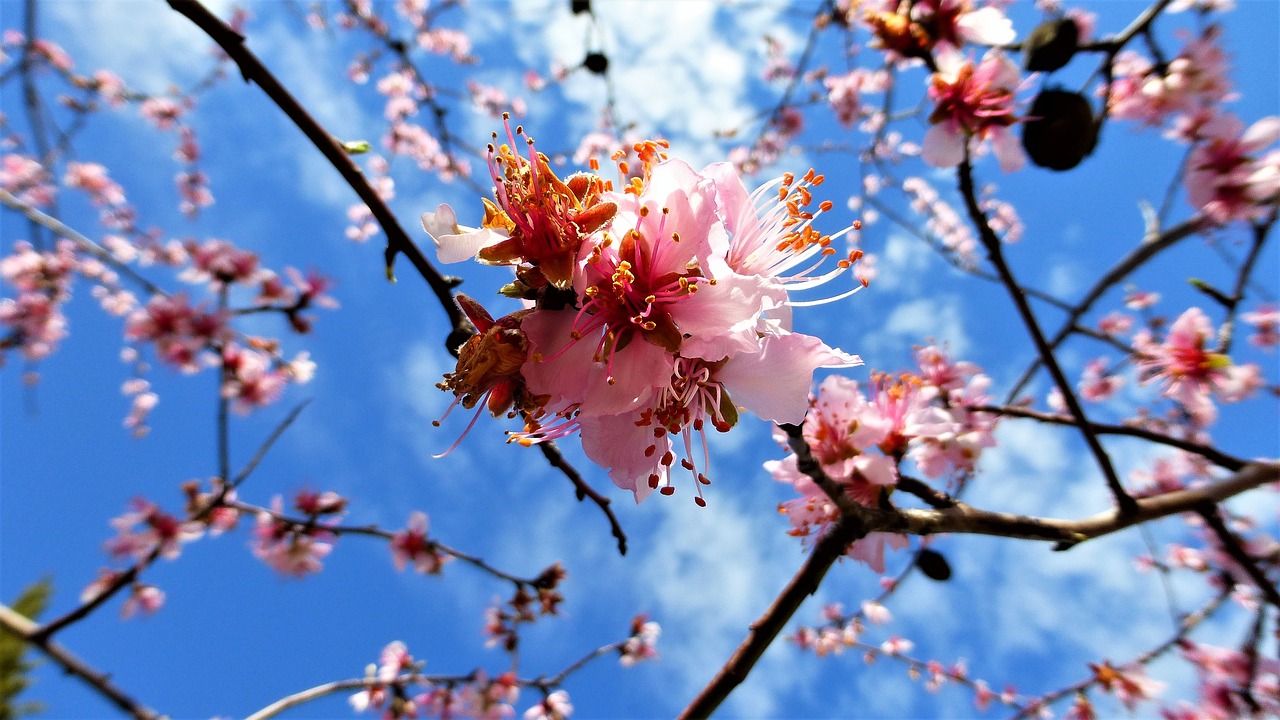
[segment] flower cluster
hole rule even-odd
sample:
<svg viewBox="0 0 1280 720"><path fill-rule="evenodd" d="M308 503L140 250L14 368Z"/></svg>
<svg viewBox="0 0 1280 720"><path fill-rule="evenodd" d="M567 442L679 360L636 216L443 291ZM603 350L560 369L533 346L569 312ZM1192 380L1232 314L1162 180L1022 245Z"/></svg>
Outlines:
<svg viewBox="0 0 1280 720"><path fill-rule="evenodd" d="M1215 331L1207 316L1199 308L1193 307L1183 313L1171 326L1163 342L1157 342L1148 330L1139 331L1134 337L1133 346L1140 379L1145 384L1160 380L1163 395L1177 402L1195 424L1204 427L1216 421L1217 411L1211 396L1228 403L1242 400L1262 386L1261 369L1253 364L1237 365L1227 356L1213 350Z"/></svg>
<svg viewBox="0 0 1280 720"><path fill-rule="evenodd" d="M282 496L273 497L270 510L262 510L257 517L252 548L253 554L273 569L283 574L299 577L322 570L322 561L332 550L336 535L325 526L337 523L338 516L345 512L346 500L332 492L318 493L303 490L295 498L295 508L308 518L301 522L284 516Z"/></svg>
<svg viewBox="0 0 1280 720"><path fill-rule="evenodd" d="M838 376L828 377L821 385L802 427L804 439L824 472L854 501L874 508L896 485L903 460L910 460L928 478L941 478L972 471L983 449L994 445L995 415L970 409L987 402L985 391L991 380L970 363L950 361L936 346L917 349L918 371L894 377L876 372L865 393L858 382ZM781 504L778 509L792 522L791 535L808 538L840 517L835 501L800 470L794 453L781 461L768 461L764 466L776 480L793 485L801 497ZM898 549L906 546L905 536L873 532L852 546L848 554L883 573L885 544Z"/></svg>
<svg viewBox="0 0 1280 720"><path fill-rule="evenodd" d="M811 171L801 179L788 174L750 194L730 164L714 164L700 171L666 156L664 142L635 143L639 168L620 162L621 177L630 178L621 192L595 173L577 173L561 181L528 139L528 158L515 151L516 137L508 128L509 145L491 146L489 165L496 192L478 229L460 228L453 209L444 204L421 219L444 263L474 258L485 264L512 266L515 278L501 293L524 300L528 307L496 320L471 298L460 297L461 306L480 332L459 349L458 367L439 384L466 409L483 402L494 415L521 413L527 425L511 439L527 445L580 432L585 452L639 501L655 490L674 493L670 475L682 445L680 464L694 478L702 505L701 485L707 484L707 426L724 433L736 423L740 407L770 421L795 423L803 419L811 376L818 367L850 367L861 360L791 329L791 291L813 288L840 275L860 257L856 251L834 258L833 237L816 231L812 223L831 203L811 211L812 189L823 181Z"/></svg>

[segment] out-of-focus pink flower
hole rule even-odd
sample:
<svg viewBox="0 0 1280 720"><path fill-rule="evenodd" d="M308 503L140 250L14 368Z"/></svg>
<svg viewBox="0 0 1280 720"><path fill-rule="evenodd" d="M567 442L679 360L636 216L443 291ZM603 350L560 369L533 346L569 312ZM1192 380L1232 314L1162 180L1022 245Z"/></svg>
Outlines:
<svg viewBox="0 0 1280 720"><path fill-rule="evenodd" d="M254 555L278 572L297 577L320 571L323 567L322 560L332 551L334 534L320 526L312 525L300 526L279 518L283 508L283 499L277 495L272 499L271 512L259 512L255 528L252 548Z"/></svg>
<svg viewBox="0 0 1280 720"><path fill-rule="evenodd" d="M22 155L11 153L0 159L0 188L11 193L23 202L36 207L45 207L52 204L56 191L51 175L38 161Z"/></svg>
<svg viewBox="0 0 1280 720"><path fill-rule="evenodd" d="M1241 121L1232 114L1216 115L1201 128L1202 138L1189 156L1185 182L1190 203L1216 222L1225 223L1235 220L1257 220L1273 210L1276 201L1280 199L1280 169L1257 163L1255 159L1258 152L1280 139L1280 117L1272 116L1261 119L1245 131Z"/></svg>
<svg viewBox="0 0 1280 720"><path fill-rule="evenodd" d="M412 564L417 571L429 574L436 574L440 572L444 564L450 557L440 552L436 545L427 539L428 518L426 514L420 511L414 511L410 516L407 528L394 534L390 542L393 563L398 571L402 571L407 564Z"/></svg>
<svg viewBox="0 0 1280 720"><path fill-rule="evenodd" d="M186 108L173 99L165 97L152 97L144 101L140 107L140 111L144 118L151 122L160 130L168 130L173 128L185 112Z"/></svg>
<svg viewBox="0 0 1280 720"><path fill-rule="evenodd" d="M1254 334L1250 336L1249 341L1256 346L1268 350L1274 349L1280 342L1280 306L1269 304L1263 304L1253 311L1247 312L1240 315L1241 320L1253 326Z"/></svg>
<svg viewBox="0 0 1280 720"><path fill-rule="evenodd" d="M977 66L957 53L942 54L937 58L938 70L931 79L928 96L937 104L930 118L931 127L924 138L922 157L928 164L937 167L954 167L966 157L966 145L971 152L979 146L972 142L990 141L1003 171L1010 172L1020 169L1025 164L1025 155L1017 138L1009 131L1009 127L1018 121L1014 107L1015 97L1021 78L1019 68L997 49L987 52Z"/></svg>
<svg viewBox="0 0 1280 720"><path fill-rule="evenodd" d="M145 560L156 550L162 558L173 560L180 555L182 543L193 541L203 535L204 526L196 522L182 521L142 498L137 498L132 503L129 511L111 520L111 524L119 534L105 543L105 548L114 557L131 556L138 560Z"/></svg>
<svg viewBox="0 0 1280 720"><path fill-rule="evenodd" d="M164 604L166 597L164 593L157 587L145 584L135 584L132 588L130 594L123 605L121 611L122 617L126 619L138 613L150 615L158 611Z"/></svg>
<svg viewBox="0 0 1280 720"><path fill-rule="evenodd" d="M1141 382L1145 384L1160 380L1163 394L1179 403L1199 426L1205 426L1213 423L1218 415L1211 394L1226 402L1235 402L1254 392L1260 384L1257 366L1237 366L1226 356L1211 350L1215 332L1209 320L1199 308L1192 307L1182 314L1171 326L1163 343L1156 342L1149 331L1143 330L1136 334L1133 345Z"/></svg>
<svg viewBox="0 0 1280 720"><path fill-rule="evenodd" d="M1135 710L1139 702L1155 698L1164 689L1165 684L1148 678L1143 668L1135 665L1116 668L1107 661L1100 664L1089 663L1100 686L1107 692L1114 693L1130 712Z"/></svg>
<svg viewBox="0 0 1280 720"><path fill-rule="evenodd" d="M831 75L824 78L823 84L828 94L828 101L839 122L846 127L851 127L863 118L861 94L883 92L887 86L888 79L884 72L857 68L842 75Z"/></svg>
<svg viewBox="0 0 1280 720"><path fill-rule="evenodd" d="M656 643L661 632L659 624L649 620L645 614L639 614L632 619L630 628L631 636L623 645L620 650L620 664L624 667L630 667L640 662L658 657Z"/></svg>
<svg viewBox="0 0 1280 720"><path fill-rule="evenodd" d="M1097 358L1087 363L1079 385L1081 397L1092 402L1102 402L1111 398L1124 384L1124 376L1107 372L1107 363L1105 358Z"/></svg>
<svg viewBox="0 0 1280 720"><path fill-rule="evenodd" d="M524 714L525 720L564 720L572 715L573 707L569 700L569 694L563 690L557 690L550 693L540 702L527 710Z"/></svg>
<svg viewBox="0 0 1280 720"><path fill-rule="evenodd" d="M222 361L224 376L221 394L223 398L232 401L231 407L234 412L242 415L275 402L288 382L289 376L282 370L274 368L272 358L263 352L231 343L223 348Z"/></svg>
<svg viewBox="0 0 1280 720"><path fill-rule="evenodd" d="M256 253L238 248L226 240L211 239L199 244L190 240L186 245L193 266L179 276L185 281L193 283L210 282L216 288L231 284L254 284L261 276L258 257Z"/></svg>
<svg viewBox="0 0 1280 720"><path fill-rule="evenodd" d="M125 203L125 196L122 187L108 177L107 169L99 163L89 163L69 162L63 182L69 187L80 189L88 193L95 205L121 205Z"/></svg>

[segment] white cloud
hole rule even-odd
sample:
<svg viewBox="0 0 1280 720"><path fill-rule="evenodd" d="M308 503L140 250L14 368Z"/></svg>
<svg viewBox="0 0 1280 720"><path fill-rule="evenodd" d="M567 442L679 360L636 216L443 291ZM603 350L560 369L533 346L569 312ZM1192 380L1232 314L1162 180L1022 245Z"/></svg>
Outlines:
<svg viewBox="0 0 1280 720"><path fill-rule="evenodd" d="M131 86L148 93L163 93L173 82L185 85L198 80L211 69L213 41L189 20L161 3L139 3L133 0L97 0L90 2L73 0L61 2L43 2L39 4L40 17L48 19L75 38L67 47L81 73L105 67L117 72ZM204 3L214 14L224 18L229 17L233 3L227 0Z"/></svg>
<svg viewBox="0 0 1280 720"><path fill-rule="evenodd" d="M802 560L795 541L787 536L774 514L742 510L736 497L717 497L705 508L696 507L686 496L683 501L654 503L653 509L663 514L655 535L665 539L659 551L646 556L637 583L655 604L654 617L663 624L664 663L679 696L692 697L725 661ZM779 642L765 655L748 680L730 697L730 715L768 717L778 713L776 693L793 689L807 669L793 661L785 642Z"/></svg>
<svg viewBox="0 0 1280 720"><path fill-rule="evenodd" d="M945 345L951 357L963 357L967 354L970 344L961 313L959 297L943 295L935 298L923 298L899 304L891 311L882 328L869 334L864 342L869 352L875 349L885 350L913 344L919 344L931 340Z"/></svg>

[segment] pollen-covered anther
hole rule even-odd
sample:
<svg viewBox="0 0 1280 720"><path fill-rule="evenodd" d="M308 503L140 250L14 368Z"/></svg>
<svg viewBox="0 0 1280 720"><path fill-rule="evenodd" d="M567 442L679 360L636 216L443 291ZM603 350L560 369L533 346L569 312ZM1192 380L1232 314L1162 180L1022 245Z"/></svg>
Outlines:
<svg viewBox="0 0 1280 720"><path fill-rule="evenodd" d="M711 485L711 480L707 476L701 473L697 473L697 478L698 482L703 485Z"/></svg>
<svg viewBox="0 0 1280 720"><path fill-rule="evenodd" d="M692 462L687 459L681 459L681 466L686 470L690 471L694 471L695 467Z"/></svg>
<svg viewBox="0 0 1280 720"><path fill-rule="evenodd" d="M657 446L652 444L647 446L644 452L644 457L652 457L656 452Z"/></svg>
<svg viewBox="0 0 1280 720"><path fill-rule="evenodd" d="M660 463L664 466L670 467L674 463L675 459L674 453L669 450L661 457Z"/></svg>
<svg viewBox="0 0 1280 720"><path fill-rule="evenodd" d="M662 495L667 496L673 495L676 489L672 486L668 485L661 488L659 491Z"/></svg>
<svg viewBox="0 0 1280 720"><path fill-rule="evenodd" d="M659 476L656 474L650 474L648 478L648 484L650 488L654 489L658 488L660 480Z"/></svg>

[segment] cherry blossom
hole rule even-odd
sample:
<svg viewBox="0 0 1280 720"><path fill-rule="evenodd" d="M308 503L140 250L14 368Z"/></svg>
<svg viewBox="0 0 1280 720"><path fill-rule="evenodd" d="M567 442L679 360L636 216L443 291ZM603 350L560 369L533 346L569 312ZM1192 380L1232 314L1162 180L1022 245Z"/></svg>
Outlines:
<svg viewBox="0 0 1280 720"><path fill-rule="evenodd" d="M407 564L412 564L417 571L428 574L438 574L449 557L439 551L437 547L427 539L428 518L426 514L420 511L415 511L410 516L407 528L394 534L390 542L393 563L398 571L402 571Z"/></svg>
<svg viewBox="0 0 1280 720"><path fill-rule="evenodd" d="M130 557L143 561L156 551L160 557L170 560L177 558L181 552L181 544L195 540L203 535L204 527L199 523L181 520L164 512L157 506L141 498L132 501L130 511L110 521L119 534L107 542L104 547L114 557Z"/></svg>
<svg viewBox="0 0 1280 720"><path fill-rule="evenodd" d="M1198 308L1192 307L1174 321L1163 343L1156 342L1148 330L1139 331L1133 340L1140 380L1144 385L1160 379L1163 394L1179 403L1197 424L1203 426L1212 424L1218 415L1211 394L1226 402L1238 401L1255 391L1260 383L1257 367L1252 365L1241 366L1233 364L1230 358L1210 349L1216 333L1207 316Z"/></svg>
<svg viewBox="0 0 1280 720"><path fill-rule="evenodd" d="M1280 306L1269 304L1260 305L1256 310L1240 314L1240 319L1253 326L1254 332L1249 339L1250 343L1266 350L1273 350L1280 342Z"/></svg>
<svg viewBox="0 0 1280 720"><path fill-rule="evenodd" d="M1254 157L1258 151L1280 140L1280 117L1272 116L1259 120L1246 130L1235 116L1226 114L1217 116L1201 129L1203 140L1195 146L1187 163L1186 183L1189 202L1220 224L1236 220L1256 220L1273 211L1276 203L1280 201L1280 168L1259 164Z"/></svg>
<svg viewBox="0 0 1280 720"><path fill-rule="evenodd" d="M557 690L550 693L537 704L529 708L524 714L525 720L564 720L572 715L573 707L569 700L569 694L563 690Z"/></svg>
<svg viewBox="0 0 1280 720"><path fill-rule="evenodd" d="M987 52L977 66L956 52L938 56L938 68L931 80L929 96L937 104L930 118L931 127L924 137L922 158L934 167L951 167L957 165L976 147L972 142L990 140L1002 170L1010 172L1020 169L1025 163L1025 156L1019 142L1009 131L1009 127L1018 121L1014 109L1014 97L1021 79L1018 67L997 49Z"/></svg>

